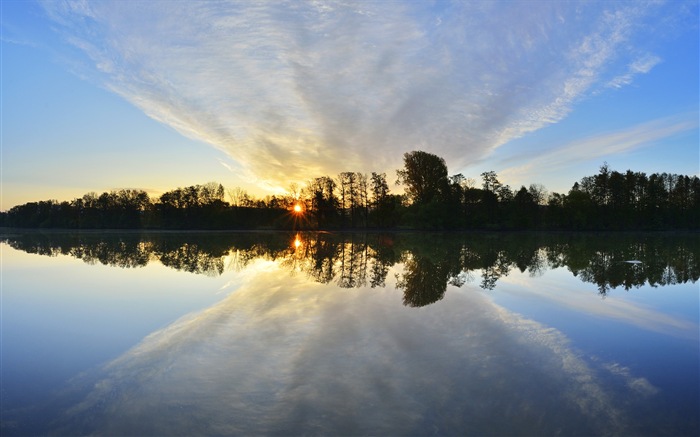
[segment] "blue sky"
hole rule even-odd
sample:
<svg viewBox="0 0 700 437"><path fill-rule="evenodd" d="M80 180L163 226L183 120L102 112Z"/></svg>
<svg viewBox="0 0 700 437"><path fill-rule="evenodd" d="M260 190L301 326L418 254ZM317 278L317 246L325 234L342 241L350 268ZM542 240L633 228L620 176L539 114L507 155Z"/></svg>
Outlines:
<svg viewBox="0 0 700 437"><path fill-rule="evenodd" d="M24 202L48 199L70 200L91 191L142 187L154 196L176 187L216 181L231 189L237 185L258 196L282 192L293 182L303 186L310 178L347 171L385 172L392 181L406 151L423 150L445 157L451 174L461 173L480 184L479 173L492 170L514 188L540 182L550 191L565 192L582 177L596 173L603 161L618 171L669 172L694 175L700 172L698 117L699 87L698 2L494 2L297 2L74 1L56 2L2 1L2 211Z"/></svg>

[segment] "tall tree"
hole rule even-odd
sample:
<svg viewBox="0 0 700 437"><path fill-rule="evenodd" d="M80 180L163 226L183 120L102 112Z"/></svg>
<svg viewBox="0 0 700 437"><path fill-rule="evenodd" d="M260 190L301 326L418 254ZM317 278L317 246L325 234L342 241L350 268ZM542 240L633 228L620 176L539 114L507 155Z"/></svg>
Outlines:
<svg viewBox="0 0 700 437"><path fill-rule="evenodd" d="M227 191L231 205L235 207L249 206L251 202L250 197L246 191L240 187L235 187Z"/></svg>
<svg viewBox="0 0 700 437"><path fill-rule="evenodd" d="M441 195L447 190L449 184L447 167L443 158L437 156L423 151L413 151L404 154L404 169L397 171L398 183L406 186L405 191L410 201L414 204L423 205L439 200Z"/></svg>
<svg viewBox="0 0 700 437"><path fill-rule="evenodd" d="M310 199L311 207L311 212L316 220L316 224L320 227L325 227L334 224L339 202L335 194L337 184L333 178L328 176L324 176L315 178L308 182L306 189L307 195Z"/></svg>
<svg viewBox="0 0 700 437"><path fill-rule="evenodd" d="M372 203L373 208L378 208L381 203L385 200L388 195L389 191L388 185L386 181L386 174L384 173L378 174L372 171L371 181Z"/></svg>
<svg viewBox="0 0 700 437"><path fill-rule="evenodd" d="M548 200L549 194L547 190L544 186L545 185L539 184L534 183L529 185L528 192L532 197L534 202L539 205L546 205Z"/></svg>
<svg viewBox="0 0 700 437"><path fill-rule="evenodd" d="M481 175L483 181L482 186L483 190L491 192L497 194L502 186L501 182L498 179L496 172L492 171L484 172Z"/></svg>

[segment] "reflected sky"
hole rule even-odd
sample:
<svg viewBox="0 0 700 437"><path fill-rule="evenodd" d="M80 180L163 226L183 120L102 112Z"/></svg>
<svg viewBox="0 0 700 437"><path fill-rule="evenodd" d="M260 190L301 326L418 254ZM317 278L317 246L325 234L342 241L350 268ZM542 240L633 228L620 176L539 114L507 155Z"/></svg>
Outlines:
<svg viewBox="0 0 700 437"><path fill-rule="evenodd" d="M697 298L690 283L654 289L647 287L600 296L596 284L582 282L565 268L512 270L491 289L482 289L479 269L441 277L442 296L428 305L407 305L404 284L416 277L423 281L449 269L433 251L414 247L411 256L397 258L398 262L378 265L376 259L357 257L373 246L312 246L307 238L285 236L284 256L249 257L250 248L229 250L221 258L224 267L220 275L196 275L154 262L138 268L116 268L60 255L49 257L26 253L3 244L3 434L194 435L198 434L487 435L628 435L691 434L698 430L697 408L698 356L697 319L673 313L673 306L659 305L659 291L688 303ZM338 267L344 262L354 268L365 262L368 275L354 277ZM323 256L309 257L309 251L323 252L324 248L341 255L331 266ZM664 375L663 360L679 360L673 375ZM637 348L644 341L667 356L653 359L653 351ZM383 284L372 282L372 270L384 267ZM58 373L61 359L74 362ZM334 267L334 275L318 273ZM56 372L49 384L47 373Z"/></svg>
<svg viewBox="0 0 700 437"><path fill-rule="evenodd" d="M697 293L697 284L684 284L672 289L655 290L649 285L621 296L617 294L607 295L602 298L587 290L594 287L581 286L580 282L564 269L550 270L534 282L531 277L516 271L501 280L497 300L505 305L507 301L513 301L507 297L515 295L521 300L526 299L541 305L543 300L550 300L555 307L568 309L603 319L610 319L642 329L674 336L700 340L700 329L697 316L699 297ZM639 293L646 294L641 298L636 298Z"/></svg>
<svg viewBox="0 0 700 437"><path fill-rule="evenodd" d="M225 297L219 290L223 278L197 277L156 264L149 265L149 269L117 269L99 264L90 265L68 256L46 257L13 250L4 244L0 244L2 252L2 372L3 402L7 405L34 401L89 366L95 366L113 358L139 342L148 333L166 326L184 314L205 308Z"/></svg>
<svg viewBox="0 0 700 437"><path fill-rule="evenodd" d="M90 426L104 434L133 434L143 430L143 417L150 417L153 431L168 434L197 434L206 423L206 434L290 433L303 434L425 433L434 429L443 435L463 431L464 421L475 423L477 432L491 432L497 418L507 424L497 434L543 431L542 426L564 426L561 413L592 432L624 429L623 415L586 363L569 349L566 338L554 330L516 316L490 303L481 293L454 293L448 300L419 312L396 306L395 293L385 290L354 289L340 292L333 286L310 283L287 272L262 269L254 280L223 301L195 315L188 316L151 335L133 349L104 367L90 393L59 420L69 429L75 425ZM533 397L540 383L552 391L545 396ZM177 419L183 409L187 411L185 423ZM545 423L531 421L537 417Z"/></svg>

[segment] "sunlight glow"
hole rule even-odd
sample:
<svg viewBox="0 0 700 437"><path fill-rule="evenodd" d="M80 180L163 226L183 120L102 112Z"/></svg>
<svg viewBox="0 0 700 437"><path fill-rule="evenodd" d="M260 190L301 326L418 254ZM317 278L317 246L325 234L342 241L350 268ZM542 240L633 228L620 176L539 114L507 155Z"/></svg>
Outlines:
<svg viewBox="0 0 700 437"><path fill-rule="evenodd" d="M145 2L32 2L3 2L3 76L13 78L13 93L3 93L3 104L17 121L3 124L3 141L12 165L4 167L2 209L43 198L67 200L109 187L133 187L167 191L190 180L230 181L257 196L282 194L292 182L304 186L310 178L353 170L391 174L401 166L404 152L424 149L445 159L452 173L473 176L493 169L513 188L538 182L554 192L567 193L573 183L605 161L621 171L697 173L697 68L698 62L697 1L635 2L472 1L468 2L178 2L177 8L162 0ZM85 119L90 127L72 147L84 161L62 152L63 142ZM46 121L52 128L27 131L22 126ZM66 95L80 114L64 111ZM48 102L40 108L28 107L29 98ZM153 135L147 148L136 147L140 138ZM35 87L36 82L55 84L46 90ZM206 155L191 145L207 145ZM75 174L90 172L74 184ZM51 156L37 165L35 156ZM582 142L593 144L593 148L575 147ZM44 182L47 173L54 172L51 183ZM644 126L656 136L644 137ZM158 157L171 154L167 165Z"/></svg>
<svg viewBox="0 0 700 437"><path fill-rule="evenodd" d="M300 204L295 204L293 208L294 212L298 214L300 214L302 212L302 208Z"/></svg>

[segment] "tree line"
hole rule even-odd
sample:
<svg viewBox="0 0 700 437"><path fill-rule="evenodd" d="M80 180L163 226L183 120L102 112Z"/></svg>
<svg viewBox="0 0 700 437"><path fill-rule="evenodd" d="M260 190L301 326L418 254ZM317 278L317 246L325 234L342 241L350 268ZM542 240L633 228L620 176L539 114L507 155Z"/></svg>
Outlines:
<svg viewBox="0 0 700 437"><path fill-rule="evenodd" d="M422 151L404 153L404 167L396 172L396 182L404 188L404 194L391 194L386 173L341 172L337 177L323 176L312 178L303 187L292 183L286 195L255 198L239 188L225 190L221 184L211 182L172 190L152 199L144 190L129 189L115 190L101 194L89 193L70 202L53 200L25 203L0 214L0 225L9 227L96 229L393 229L397 228L483 230L684 230L700 228L700 181L699 177L665 173L646 174L629 170L623 173L610 169L606 162L600 168L598 174L581 178L566 194L550 193L540 183L514 189L500 181L494 171L481 173L481 187L477 187L475 181L460 174L449 175L444 158Z"/></svg>

